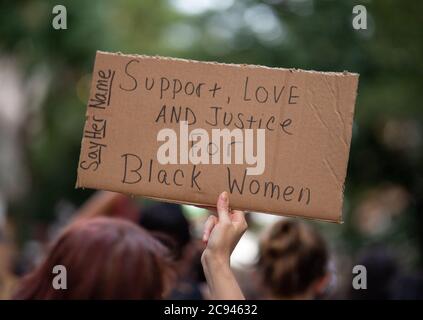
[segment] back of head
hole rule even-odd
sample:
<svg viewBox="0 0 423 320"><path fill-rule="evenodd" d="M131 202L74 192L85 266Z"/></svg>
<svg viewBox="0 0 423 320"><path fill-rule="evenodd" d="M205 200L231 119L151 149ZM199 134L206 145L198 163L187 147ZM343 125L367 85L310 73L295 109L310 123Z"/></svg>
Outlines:
<svg viewBox="0 0 423 320"><path fill-rule="evenodd" d="M47 255L43 263L23 280L19 289L15 296L16 299L152 299L161 298L166 284L165 276L167 271L166 256L166 249L146 231L134 224L120 219L112 218L95 218L78 221L69 226L59 237ZM56 265L63 265L66 269L66 277L67 281L65 290L53 288L53 279L56 275L51 272Z"/></svg>
<svg viewBox="0 0 423 320"><path fill-rule="evenodd" d="M184 216L181 205L169 203L160 203L143 209L141 213L139 222L141 226L151 232L167 246L171 249L176 259L180 258L185 247L191 241L190 226L188 219Z"/></svg>
<svg viewBox="0 0 423 320"><path fill-rule="evenodd" d="M303 295L308 291L313 283L326 275L326 270L328 259L328 252L323 238L313 229L307 225L296 220L290 220L286 219L276 223L261 243L260 252L259 268L261 272L264 286L269 290L272 296L277 297L291 298Z"/></svg>

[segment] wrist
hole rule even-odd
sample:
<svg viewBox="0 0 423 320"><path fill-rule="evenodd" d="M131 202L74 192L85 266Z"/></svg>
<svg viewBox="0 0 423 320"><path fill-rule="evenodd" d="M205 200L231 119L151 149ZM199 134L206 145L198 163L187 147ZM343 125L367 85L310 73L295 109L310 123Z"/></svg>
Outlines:
<svg viewBox="0 0 423 320"><path fill-rule="evenodd" d="M203 253L201 257L201 261L203 266L206 267L230 267L230 256L228 255L223 254L215 252L207 248L206 248Z"/></svg>
<svg viewBox="0 0 423 320"><path fill-rule="evenodd" d="M229 300L245 299L239 287L236 279L230 267L230 260L228 254L217 253L209 249L205 249L201 258L205 276L210 290L210 299L231 299Z"/></svg>

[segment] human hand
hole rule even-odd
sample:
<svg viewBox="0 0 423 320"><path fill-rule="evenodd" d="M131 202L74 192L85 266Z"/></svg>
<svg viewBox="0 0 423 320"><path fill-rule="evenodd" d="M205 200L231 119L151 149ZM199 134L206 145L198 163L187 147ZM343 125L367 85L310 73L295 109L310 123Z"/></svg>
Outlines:
<svg viewBox="0 0 423 320"><path fill-rule="evenodd" d="M219 195L216 208L218 216L210 215L205 224L203 235L202 239L207 245L202 257L203 260L209 258L216 259L222 262L229 263L229 259L231 254L241 237L248 227L243 211L235 210L230 210L229 205L228 192L224 192Z"/></svg>

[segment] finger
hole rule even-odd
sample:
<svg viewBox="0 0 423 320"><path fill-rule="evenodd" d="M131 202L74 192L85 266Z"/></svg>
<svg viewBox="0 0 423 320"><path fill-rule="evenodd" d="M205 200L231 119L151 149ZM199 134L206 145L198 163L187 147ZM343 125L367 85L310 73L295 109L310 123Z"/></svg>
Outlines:
<svg viewBox="0 0 423 320"><path fill-rule="evenodd" d="M243 211L237 210L232 210L231 217L232 223L238 227L239 228L244 230L244 231L246 230L248 226L247 222L245 218L245 214Z"/></svg>
<svg viewBox="0 0 423 320"><path fill-rule="evenodd" d="M210 235L214 228L217 223L217 218L214 216L210 216L206 223L204 230L202 239L204 243L207 243L210 237Z"/></svg>
<svg viewBox="0 0 423 320"><path fill-rule="evenodd" d="M217 218L215 216L211 215L210 215L206 221L205 225L204 226L203 236L202 238L203 242L207 242L214 227L217 222Z"/></svg>
<svg viewBox="0 0 423 320"><path fill-rule="evenodd" d="M218 216L220 221L225 222L226 222L230 221L229 208L229 202L228 193L225 191L219 195L217 202L217 210Z"/></svg>
<svg viewBox="0 0 423 320"><path fill-rule="evenodd" d="M244 211L238 210L232 210L231 213L231 220L234 222L241 222L246 221L245 219L245 215Z"/></svg>
<svg viewBox="0 0 423 320"><path fill-rule="evenodd" d="M210 215L207 219L204 226L204 230L203 233L206 234L210 234L214 226L217 222L217 217L212 215Z"/></svg>

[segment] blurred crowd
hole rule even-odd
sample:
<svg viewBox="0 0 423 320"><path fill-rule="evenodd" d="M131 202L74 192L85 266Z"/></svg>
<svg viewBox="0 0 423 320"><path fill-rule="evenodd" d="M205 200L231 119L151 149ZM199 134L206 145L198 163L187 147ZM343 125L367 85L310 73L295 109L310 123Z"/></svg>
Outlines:
<svg viewBox="0 0 423 320"><path fill-rule="evenodd" d="M170 266L172 277L162 283L170 284L160 295L164 298L209 298L201 261L205 243L200 238L208 212L193 216L191 207L140 201L119 194L99 192L86 202L91 191L74 189L77 164L95 54L96 50L166 56L198 60L339 72L346 70L360 74L343 208L344 225L335 225L298 220L293 221L257 213L246 213L249 226L232 254L231 265L246 298L306 298L397 299L422 297L423 241L423 130L422 86L423 54L422 1L381 1L249 0L154 0L90 1L76 0L66 2L68 25L67 30L55 30L52 26L54 0L39 1L3 1L0 5L0 262L0 298L21 297L30 294L28 279L50 281L53 274L43 277L40 272L49 259L71 259L74 267L95 271L96 254L91 253L88 245L97 239L87 230L95 229L105 243L128 233L127 245L139 238L142 247L149 243L170 255L160 266ZM123 283L126 278L117 274L138 271L125 255L125 265L112 268L106 263L98 265L110 268L109 285ZM352 287L354 266L366 266L368 288L359 290ZM352 26L355 4L365 7L367 14L367 28L358 30ZM79 254L69 256L82 234L83 238ZM58 241L68 235L64 252ZM94 253L101 254L106 248L100 246ZM139 281L155 280L153 274ZM147 294L136 286L135 294ZM56 251L64 255L51 256Z"/></svg>
<svg viewBox="0 0 423 320"><path fill-rule="evenodd" d="M155 202L142 206L134 199L118 193L102 191L96 193L80 208L66 219L57 222L44 238L30 243L26 249L17 250L12 227L5 222L0 234L0 299L7 299L186 299L211 299L210 292L202 267L201 258L205 245L196 229L197 221L188 218L182 205ZM328 245L323 234L311 224L299 219L278 218L260 233L255 258L249 263L232 263L232 269L246 299L423 299L423 274L404 270L395 253L382 246L368 247L352 261L343 262L340 255ZM56 290L51 286L55 275L52 271L55 265L64 265L67 269L67 290ZM359 290L352 285L355 275L352 271L354 265L365 266L366 272L365 286ZM238 250L243 250L242 239ZM247 212L247 222L251 218ZM248 238L248 230L243 238Z"/></svg>

